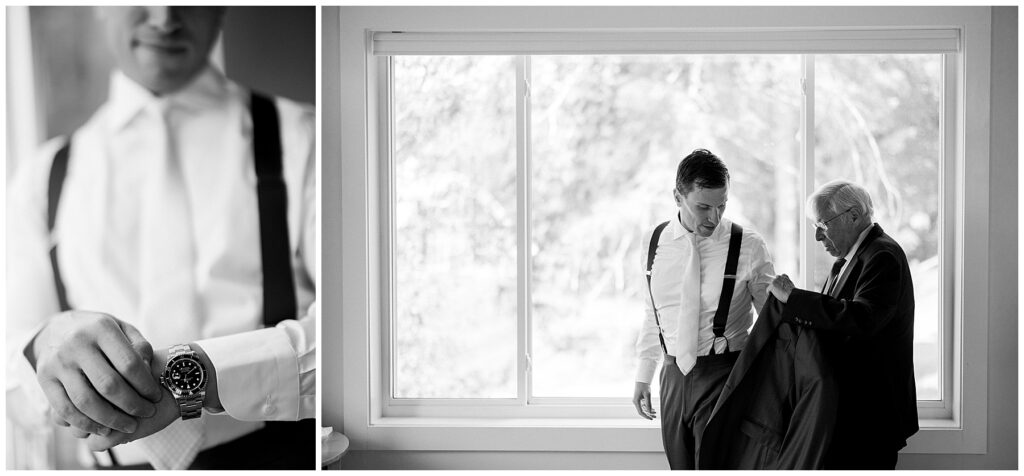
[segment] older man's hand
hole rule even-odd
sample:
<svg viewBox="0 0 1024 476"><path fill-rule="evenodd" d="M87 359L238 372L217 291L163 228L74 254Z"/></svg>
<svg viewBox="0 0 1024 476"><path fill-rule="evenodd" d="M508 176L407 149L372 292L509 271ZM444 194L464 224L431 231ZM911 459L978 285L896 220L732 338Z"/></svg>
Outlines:
<svg viewBox="0 0 1024 476"><path fill-rule="evenodd" d="M791 292L795 287L795 286L789 277L785 274L780 274L770 283L769 288L770 293L774 295L780 302L787 303L789 297Z"/></svg>

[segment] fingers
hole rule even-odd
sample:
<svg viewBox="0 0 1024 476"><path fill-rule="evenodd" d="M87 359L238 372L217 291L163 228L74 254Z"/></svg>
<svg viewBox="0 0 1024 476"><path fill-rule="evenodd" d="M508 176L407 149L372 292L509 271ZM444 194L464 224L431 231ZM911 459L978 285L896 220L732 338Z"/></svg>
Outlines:
<svg viewBox="0 0 1024 476"><path fill-rule="evenodd" d="M642 406L650 418L648 419L655 419L656 415L656 411L655 411L651 400L651 396L649 391L645 392L641 401Z"/></svg>
<svg viewBox="0 0 1024 476"><path fill-rule="evenodd" d="M117 384L111 390L121 401L109 400L126 412L139 417L149 417L156 411L151 402L158 402L162 396L162 391L150 368L153 353L152 346L134 327L126 323L120 323L122 332L105 333L99 336L97 342L101 351L119 376L112 384ZM150 401L145 402L142 397Z"/></svg>
<svg viewBox="0 0 1024 476"><path fill-rule="evenodd" d="M653 420L655 413L650 402L650 393L642 393L634 397L633 402L638 414L642 417L648 420Z"/></svg>
<svg viewBox="0 0 1024 476"><path fill-rule="evenodd" d="M56 425L66 427L70 427L70 424L64 420L54 411L48 411L49 418L52 423Z"/></svg>
<svg viewBox="0 0 1024 476"><path fill-rule="evenodd" d="M155 404L137 394L135 390L123 379L118 371L110 367L109 362L101 355L97 353L91 353L81 361L81 368L87 379L92 389L105 399L106 403L112 404L119 411L135 417L150 417L156 412ZM118 427L111 427L115 429L122 429Z"/></svg>
<svg viewBox="0 0 1024 476"><path fill-rule="evenodd" d="M153 350L152 346L144 336L135 327L128 323L119 321L119 324L128 342L142 358L147 364L153 360Z"/></svg>
<svg viewBox="0 0 1024 476"><path fill-rule="evenodd" d="M85 442L90 451L96 452L108 450L113 447L131 440L130 436L116 431L107 436L95 435L87 435Z"/></svg>
<svg viewBox="0 0 1024 476"><path fill-rule="evenodd" d="M70 427L69 430L74 437L80 439L88 438L91 434L92 433L85 432L73 427Z"/></svg>
<svg viewBox="0 0 1024 476"><path fill-rule="evenodd" d="M54 415L52 418L61 420L73 427L85 432L106 435L110 433L110 428L102 426L85 415L75 406L65 390L64 386L57 380L46 379L40 381L41 387L53 410Z"/></svg>
<svg viewBox="0 0 1024 476"><path fill-rule="evenodd" d="M641 404L641 399L637 398L633 399L634 406L638 414L642 417L646 419L649 419L647 415L644 411Z"/></svg>
<svg viewBox="0 0 1024 476"><path fill-rule="evenodd" d="M110 429L128 433L134 432L137 426L137 422L134 418L115 408L102 396L95 391L93 385L80 373L74 372L62 380L66 394L72 405L82 414L96 423L103 426L109 433ZM64 418L68 422L82 430L94 433L100 433L97 431L91 431L88 426L77 425L75 421Z"/></svg>

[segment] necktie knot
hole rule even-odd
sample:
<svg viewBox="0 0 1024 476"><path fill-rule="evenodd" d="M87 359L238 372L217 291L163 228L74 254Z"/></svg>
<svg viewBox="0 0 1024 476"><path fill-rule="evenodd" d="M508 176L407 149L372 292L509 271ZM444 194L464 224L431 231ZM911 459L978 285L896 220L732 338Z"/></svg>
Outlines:
<svg viewBox="0 0 1024 476"><path fill-rule="evenodd" d="M846 258L840 258L835 261L832 267L830 275L828 279L826 288L825 289L825 293L831 295L835 289L836 284L838 280L838 276L843 266L846 262Z"/></svg>
<svg viewBox="0 0 1024 476"><path fill-rule="evenodd" d="M838 258L834 263L832 267L831 274L833 277L837 276L842 268L846 262L846 258Z"/></svg>

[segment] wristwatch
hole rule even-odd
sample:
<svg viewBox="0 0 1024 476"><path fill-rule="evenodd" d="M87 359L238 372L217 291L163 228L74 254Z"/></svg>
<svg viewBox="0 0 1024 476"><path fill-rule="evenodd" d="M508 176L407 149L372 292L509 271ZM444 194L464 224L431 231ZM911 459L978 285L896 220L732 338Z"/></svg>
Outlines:
<svg viewBox="0 0 1024 476"><path fill-rule="evenodd" d="M190 346L186 344L180 344L169 347L169 358L160 379L161 384L170 390L179 406L181 416L183 420L193 419L201 416L206 393L208 378L206 369Z"/></svg>

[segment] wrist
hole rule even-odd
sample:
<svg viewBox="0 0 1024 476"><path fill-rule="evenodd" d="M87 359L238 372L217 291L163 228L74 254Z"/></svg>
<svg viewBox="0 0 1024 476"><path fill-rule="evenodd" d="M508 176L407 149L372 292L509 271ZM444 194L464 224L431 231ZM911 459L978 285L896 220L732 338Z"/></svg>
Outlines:
<svg viewBox="0 0 1024 476"><path fill-rule="evenodd" d="M150 364L151 371L155 379L160 383L159 387L161 388L161 400L158 401L168 400L176 405L174 395L166 385L161 382L161 377L166 367L169 356L167 348L155 349Z"/></svg>
<svg viewBox="0 0 1024 476"><path fill-rule="evenodd" d="M220 402L217 381L217 374L215 366L203 348L197 342L192 342L188 344L196 354L197 359L201 362L207 371L208 376L206 388L206 393L204 401L204 407L210 411L215 412L223 412L224 410Z"/></svg>
<svg viewBox="0 0 1024 476"><path fill-rule="evenodd" d="M216 370L205 351L195 341L188 344L195 357L203 366L207 374L205 392L203 400L203 408L213 412L223 412L218 395L217 387ZM154 376L158 378L162 375L167 366L168 361L170 357L169 352L169 348L162 348L155 351L151 367ZM166 384L163 384L164 396L174 401L174 396Z"/></svg>
<svg viewBox="0 0 1024 476"><path fill-rule="evenodd" d="M33 370L37 369L38 360L43 349L43 344L48 337L48 329L55 318L59 317L59 314L58 314L46 322L35 334L27 344L23 350L23 354L31 366Z"/></svg>

